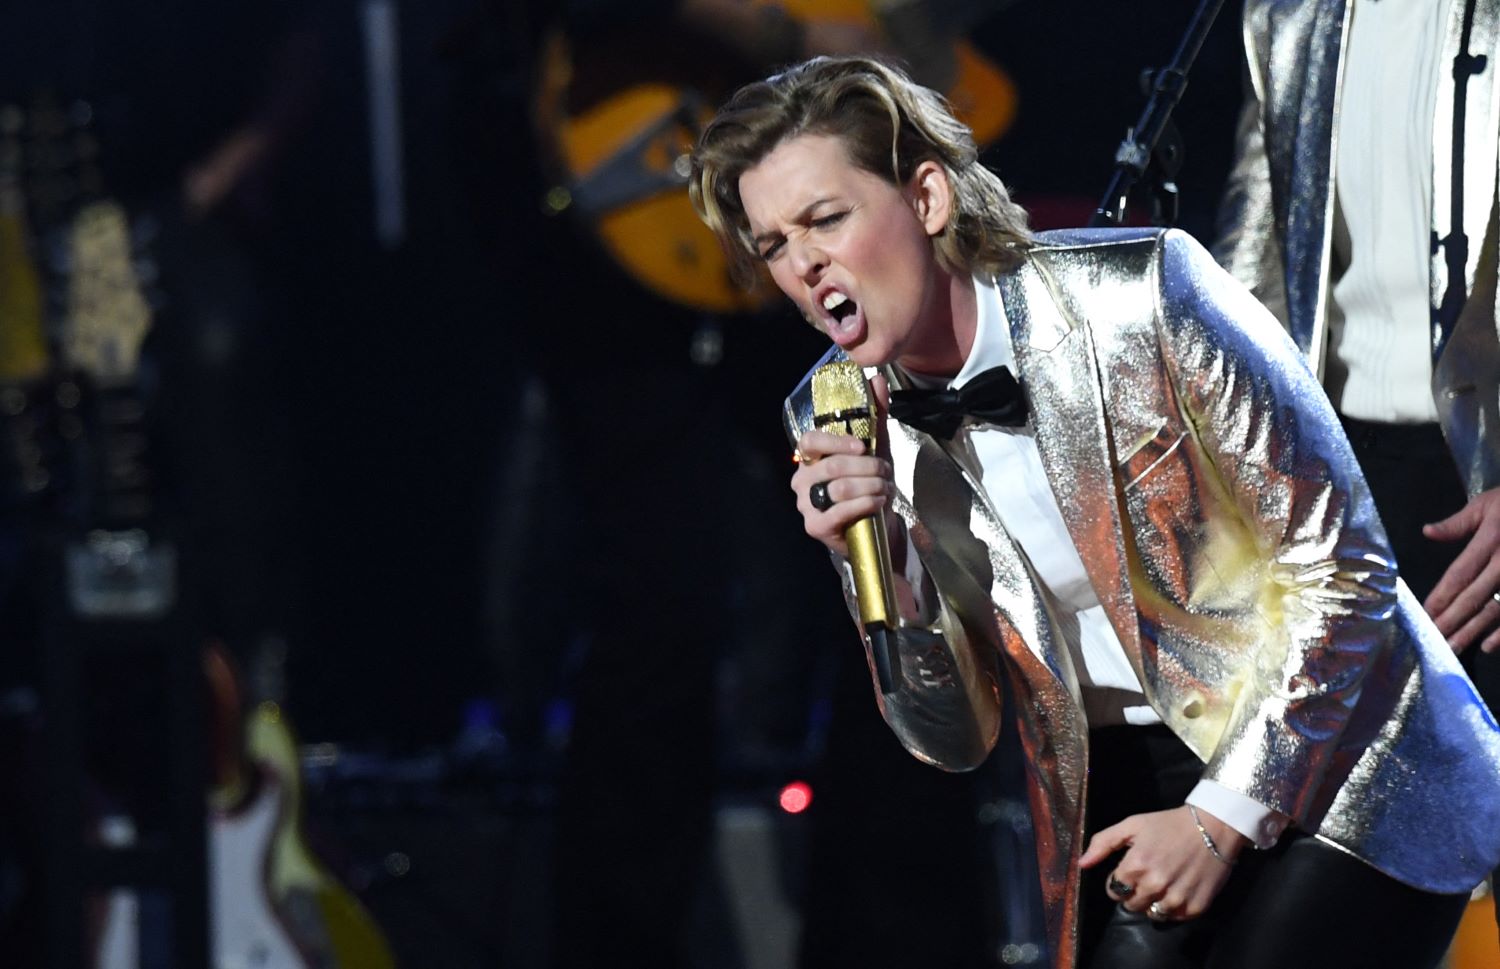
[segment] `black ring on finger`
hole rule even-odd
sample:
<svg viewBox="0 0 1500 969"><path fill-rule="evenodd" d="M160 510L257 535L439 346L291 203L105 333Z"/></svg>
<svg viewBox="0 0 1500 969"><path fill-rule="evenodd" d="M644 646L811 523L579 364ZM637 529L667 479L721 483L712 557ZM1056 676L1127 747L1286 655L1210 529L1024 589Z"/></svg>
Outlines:
<svg viewBox="0 0 1500 969"><path fill-rule="evenodd" d="M818 510L827 512L835 503L828 491L828 482L821 481L813 484L809 490L809 502Z"/></svg>
<svg viewBox="0 0 1500 969"><path fill-rule="evenodd" d="M1107 886L1110 893L1115 896L1121 899L1129 898L1135 891L1135 887L1119 880L1112 874L1108 880Z"/></svg>

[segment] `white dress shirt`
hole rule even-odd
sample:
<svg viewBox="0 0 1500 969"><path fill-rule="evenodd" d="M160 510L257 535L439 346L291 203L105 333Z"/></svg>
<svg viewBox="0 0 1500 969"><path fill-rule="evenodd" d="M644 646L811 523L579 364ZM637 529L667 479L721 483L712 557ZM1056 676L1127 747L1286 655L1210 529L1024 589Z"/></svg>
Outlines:
<svg viewBox="0 0 1500 969"><path fill-rule="evenodd" d="M1335 176L1336 198L1333 240L1334 281L1329 300L1329 349L1325 379L1329 395L1341 413L1354 418L1389 423L1418 423L1438 420L1431 389L1432 361L1429 279L1435 101L1449 4L1432 0L1353 0L1341 90Z"/></svg>
<svg viewBox="0 0 1500 969"><path fill-rule="evenodd" d="M993 511L1059 605L1071 611L1077 620L1078 638L1066 641L1080 680L1086 718L1090 726L1160 723L1160 718L1146 700L1139 681L1101 605L1070 536L1040 460L1032 428L966 423L954 437L968 470L981 482ZM1015 372L1013 349L1000 293L993 285L975 278L978 317L974 345L961 370L950 379L908 373L916 386L960 388L979 373L1003 365ZM1188 797L1187 802L1233 826L1261 848L1275 843L1287 819L1250 798L1203 778ZM923 586L918 557L908 556L908 576L915 591Z"/></svg>

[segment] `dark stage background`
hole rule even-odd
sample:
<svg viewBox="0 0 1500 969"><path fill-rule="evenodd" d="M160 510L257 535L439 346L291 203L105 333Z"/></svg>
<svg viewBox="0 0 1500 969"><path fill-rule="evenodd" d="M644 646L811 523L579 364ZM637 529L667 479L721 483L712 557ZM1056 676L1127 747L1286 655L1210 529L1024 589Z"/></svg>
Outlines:
<svg viewBox="0 0 1500 969"><path fill-rule="evenodd" d="M660 71L675 82L709 61L708 85L763 73L674 22L672 3L357 0L52 0L0 12L0 100L25 118L7 139L31 153L40 115L95 139L101 191L127 211L154 320L135 379L149 432L154 524L169 523L182 553L186 636L222 643L242 673L247 706L271 698L303 746L304 841L370 915L402 966L967 967L1043 963L1019 767L1008 744L975 775L948 776L912 761L879 721L860 653L823 553L802 535L785 482L792 469L779 425L780 400L820 352L820 340L781 309L716 316L658 297L617 266L551 190L560 180L532 123L547 39L566 26L583 83ZM1086 222L1110 175L1115 148L1145 103L1136 76L1170 58L1195 4L1017 0L933 6L940 16L963 16L969 41L1015 83L1016 119L985 154L1045 228ZM6 801L0 836L0 920L23 965L48 965L42 892L49 819L46 658L60 619L49 584L57 536L88 524L87 475L70 473L73 445L57 445L48 482L27 489L24 440L58 411L53 390L7 372L0 387L21 390L8 412L0 575ZM182 738L156 720L174 701L126 659L95 663L85 648L84 819L165 811L158 753ZM1202 50L1177 116L1186 144L1178 225L1209 238L1239 100L1238 10L1229 3ZM69 265L32 199L31 243L54 348ZM777 799L791 781L810 784L812 804L792 814ZM16 271L0 236L0 285L15 287Z"/></svg>

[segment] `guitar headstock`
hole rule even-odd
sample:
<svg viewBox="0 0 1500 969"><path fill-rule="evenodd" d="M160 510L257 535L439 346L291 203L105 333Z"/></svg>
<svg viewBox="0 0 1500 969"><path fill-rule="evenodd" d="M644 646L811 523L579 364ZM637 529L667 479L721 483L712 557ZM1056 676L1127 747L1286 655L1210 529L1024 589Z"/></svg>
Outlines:
<svg viewBox="0 0 1500 969"><path fill-rule="evenodd" d="M105 386L132 380L138 371L141 348L152 324L152 313L134 264L130 226L124 208L110 199L86 202L71 219L66 238L68 272L65 305L61 321L60 336L65 361Z"/></svg>
<svg viewBox="0 0 1500 969"><path fill-rule="evenodd" d="M147 288L156 273L124 205L105 194L91 108L84 101L65 103L43 90L23 109L0 109L0 160L9 159L14 177L0 196L0 212L18 212L9 224L0 219L0 315L27 287L5 287L6 280L29 279L27 344L33 350L33 385L6 385L0 373L0 405L13 412L17 453L38 453L42 465L61 471L67 517L93 525L130 530L147 521L151 508L144 409L138 390L141 353L154 316ZM125 553L140 543L123 531L102 535L100 549L82 546L89 565L72 571L105 574L109 555L145 563L150 551ZM0 325L17 324L25 315L12 312ZM55 438L55 460L46 461L47 443ZM104 588L108 583L91 579L81 584ZM5 245L8 231L16 244Z"/></svg>
<svg viewBox="0 0 1500 969"><path fill-rule="evenodd" d="M64 366L108 387L132 380L138 369L141 349L152 324L152 310L143 284L138 247L125 207L105 195L91 108L86 102L74 102L65 108L44 94L35 101L30 121L34 157L29 180L38 234L49 257L50 276L55 280L53 305L55 333Z"/></svg>

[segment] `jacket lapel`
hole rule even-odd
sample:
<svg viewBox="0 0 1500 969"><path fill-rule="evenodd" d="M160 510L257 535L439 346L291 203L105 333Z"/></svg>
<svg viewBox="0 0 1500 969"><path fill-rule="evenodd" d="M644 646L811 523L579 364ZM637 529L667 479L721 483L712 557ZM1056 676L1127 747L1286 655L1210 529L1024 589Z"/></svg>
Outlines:
<svg viewBox="0 0 1500 969"><path fill-rule="evenodd" d="M987 591L994 609L1017 635L1034 662L1046 668L1076 700L1079 686L1065 650L1054 642L1053 630L1028 561L993 512L981 483L975 478L955 445L890 419L887 426L898 494L909 496L914 511L969 580ZM908 383L898 367L886 370L891 388L905 388Z"/></svg>
<svg viewBox="0 0 1500 969"><path fill-rule="evenodd" d="M1484 232L1496 197L1497 159L1497 128L1500 124L1500 71L1496 52L1500 50L1500 0L1450 0L1450 13L1439 68L1433 124L1433 165L1432 238L1447 243L1459 227L1467 237L1463 263L1462 294L1465 299L1474 290ZM1441 307L1449 279L1446 244L1432 254L1432 307ZM1455 147L1462 155L1461 185L1455 178ZM1454 68L1466 63L1470 71L1462 76L1463 88L1459 87ZM1449 334L1443 333L1433 344L1438 352ZM1466 10L1472 3L1473 16L1466 24ZM1462 222L1455 227L1455 214Z"/></svg>
<svg viewBox="0 0 1500 969"><path fill-rule="evenodd" d="M1011 669L1010 694L1016 709L1020 739L1032 777L1031 807L1039 829L1051 832L1037 847L1040 881L1049 933L1061 968L1074 965L1079 884L1076 860L1081 852L1087 769L1087 734L1077 676L1067 645L1059 640L1049 597L1033 574L1030 563L1000 523L983 488L955 445L891 420L886 422L897 487L897 508L910 526L912 541L940 588L951 598L969 588L986 589L994 620L995 644ZM892 388L905 386L903 375L895 367L886 369Z"/></svg>
<svg viewBox="0 0 1500 969"><path fill-rule="evenodd" d="M1087 315L1074 313L1048 283L1041 255L999 281L1021 381L1027 390L1038 450L1063 519L1078 550L1095 591L1142 683L1149 682L1142 669L1137 613L1130 583L1111 441L1092 336L1088 328L1071 322Z"/></svg>
<svg viewBox="0 0 1500 969"><path fill-rule="evenodd" d="M1323 333L1334 197L1333 187L1337 113L1342 77L1341 52L1348 30L1347 0L1319 0L1279 4L1280 26L1285 40L1279 47L1300 49L1306 65L1304 72L1295 72L1303 87L1297 91L1280 91L1268 101L1267 130L1287 134L1266 150L1281 157L1272 160L1273 170L1287 171L1289 184L1277 186L1281 200L1277 207L1284 222L1287 311L1294 337L1317 374L1323 372Z"/></svg>

